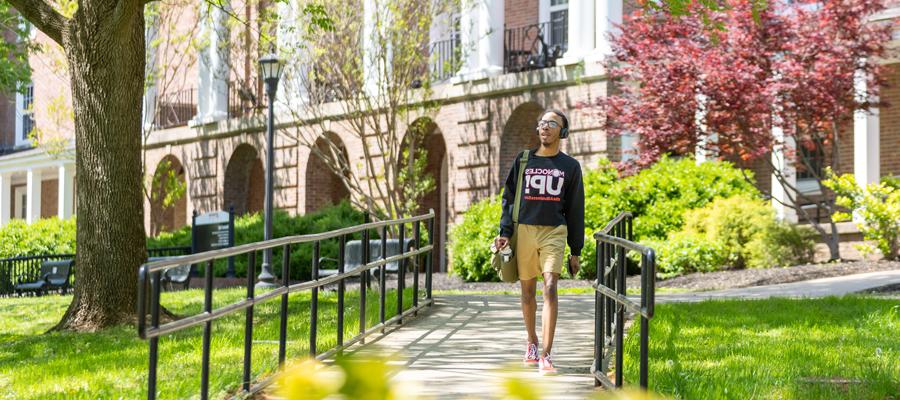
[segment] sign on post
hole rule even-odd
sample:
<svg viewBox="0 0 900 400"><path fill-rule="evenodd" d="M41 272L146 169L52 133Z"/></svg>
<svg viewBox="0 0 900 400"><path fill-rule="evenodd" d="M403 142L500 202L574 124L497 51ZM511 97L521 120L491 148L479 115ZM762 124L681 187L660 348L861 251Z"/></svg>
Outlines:
<svg viewBox="0 0 900 400"><path fill-rule="evenodd" d="M234 246L234 223L233 212L217 211L203 214L194 214L192 229L192 253L196 253L230 247ZM233 258L229 256L226 277L235 277L234 263Z"/></svg>

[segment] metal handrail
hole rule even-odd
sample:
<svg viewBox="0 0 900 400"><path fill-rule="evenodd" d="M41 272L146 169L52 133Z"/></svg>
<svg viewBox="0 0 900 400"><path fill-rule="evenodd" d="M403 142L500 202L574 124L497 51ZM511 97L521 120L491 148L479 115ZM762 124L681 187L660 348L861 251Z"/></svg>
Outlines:
<svg viewBox="0 0 900 400"><path fill-rule="evenodd" d="M281 297L279 348L279 368L285 364L287 338L288 294L304 290L311 290L310 315L310 355L318 359L329 357L394 323L402 323L405 318L433 304L432 289L432 268L425 267L425 299L419 304L419 279L418 270L413 276L412 308L404 309L405 272L407 260L411 258L419 265L430 266L434 244L421 246L421 224L426 221L428 232L433 232L435 212L431 210L426 215L388 221L368 222L368 214L364 224L323 233L292 236L146 263L140 266L138 280L138 336L149 341L148 399L156 399L157 372L160 336L203 324L203 349L201 365L200 399L208 399L212 321L242 311L246 312L242 390L246 393L256 393L272 382L272 377L253 383L251 377L251 361L254 305ZM160 325L160 281L164 270L188 264L200 264L205 263L204 306L202 312L179 320ZM246 254L248 260L247 281L247 297L217 309L212 308L212 271L215 260ZM337 283L337 346L319 354L316 347L318 312L318 292L321 287ZM257 252L276 247L283 247L282 281L279 287L257 296L254 285ZM349 271L344 271L347 236L362 232L363 260L369 260L369 235L371 230L381 228L381 258ZM344 340L344 308L345 279L356 275L360 276L359 333L348 340ZM312 281L289 284L291 245L313 243ZM338 274L322 279L318 279L320 241L340 238ZM366 304L369 270L380 268L380 323L367 328ZM385 309L385 265L399 261L396 315L387 320ZM399 239L402 244L408 223L413 223L414 249L387 258L386 251L387 229L391 226L398 226ZM425 264L418 263L424 254ZM150 315L149 327L147 321L148 310Z"/></svg>
<svg viewBox="0 0 900 400"><path fill-rule="evenodd" d="M307 243L330 239L363 231L375 229L386 226L417 222L434 218L433 209L429 214L397 220L379 221L322 233L289 236L258 242L183 256L175 257L146 263L141 266L141 273L151 273L186 264L196 264L211 260L247 253L251 251L256 251L288 245Z"/></svg>
<svg viewBox="0 0 900 400"><path fill-rule="evenodd" d="M655 292L656 258L654 249L634 242L632 226L633 214L624 211L618 215L601 230L592 235L596 243L596 263L597 279L591 286L595 291L595 316L594 361L592 367L595 384L611 388L619 388L623 386L624 348L624 330L625 308L641 316L640 334L640 386L646 389L648 377L649 321L654 316ZM641 254L641 299L639 304L626 297L626 254L629 250ZM616 374L614 383L607 376L609 360L615 355Z"/></svg>

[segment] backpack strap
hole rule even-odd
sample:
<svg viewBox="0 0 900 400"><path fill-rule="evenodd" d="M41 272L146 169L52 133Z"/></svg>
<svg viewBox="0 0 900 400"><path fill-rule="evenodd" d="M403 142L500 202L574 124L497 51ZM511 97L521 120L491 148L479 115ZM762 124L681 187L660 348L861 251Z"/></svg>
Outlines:
<svg viewBox="0 0 900 400"><path fill-rule="evenodd" d="M518 219L520 207L522 192L521 188L523 182L524 170L527 164L529 155L529 150L524 150L519 162L518 177L516 189L516 194L512 219L514 224L518 224Z"/></svg>

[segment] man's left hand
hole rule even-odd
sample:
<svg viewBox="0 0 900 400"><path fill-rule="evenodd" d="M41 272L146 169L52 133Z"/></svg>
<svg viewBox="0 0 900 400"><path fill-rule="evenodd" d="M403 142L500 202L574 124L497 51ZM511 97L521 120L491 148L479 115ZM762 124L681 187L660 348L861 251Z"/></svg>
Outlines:
<svg viewBox="0 0 900 400"><path fill-rule="evenodd" d="M580 265L579 258L578 256L570 255L569 260L569 270L573 277L577 274L580 269Z"/></svg>

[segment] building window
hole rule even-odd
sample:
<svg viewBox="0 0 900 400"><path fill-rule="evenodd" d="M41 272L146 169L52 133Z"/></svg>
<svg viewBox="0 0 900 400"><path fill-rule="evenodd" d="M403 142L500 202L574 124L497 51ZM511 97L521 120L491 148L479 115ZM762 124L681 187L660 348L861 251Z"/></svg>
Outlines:
<svg viewBox="0 0 900 400"><path fill-rule="evenodd" d="M812 149L807 148L807 146L800 145L798 148L798 154L800 158L798 161L797 179L813 179L824 178L823 173L825 162L825 155L822 146L816 146Z"/></svg>
<svg viewBox="0 0 900 400"><path fill-rule="evenodd" d="M22 125L21 140L23 141L28 140L29 135L34 127L33 111L34 95L34 89L33 84L29 84L26 89L23 95L22 120Z"/></svg>
<svg viewBox="0 0 900 400"><path fill-rule="evenodd" d="M549 10L550 33L549 38L549 44L551 47L558 46L564 53L567 49L568 37L568 0L551 0Z"/></svg>

